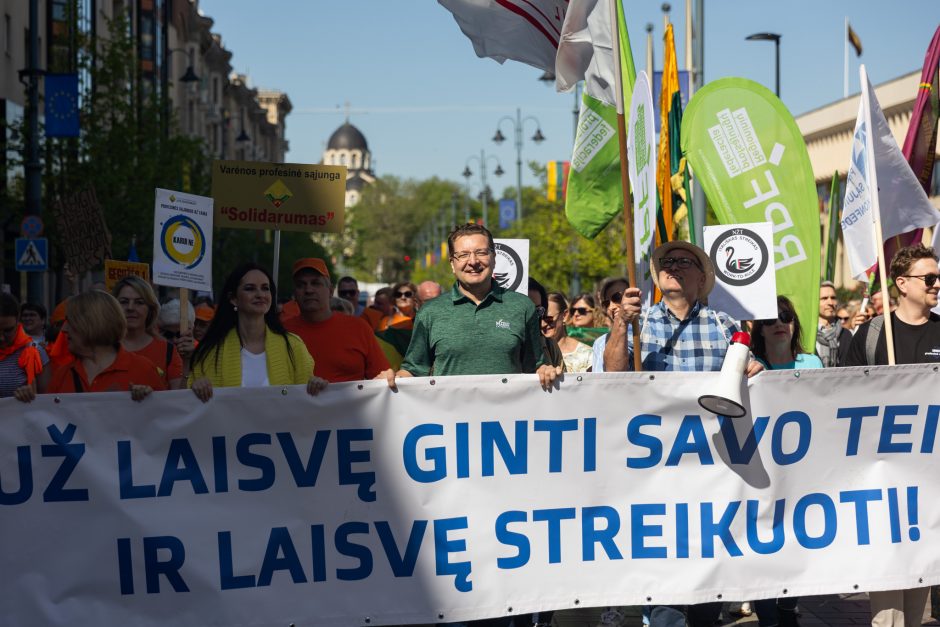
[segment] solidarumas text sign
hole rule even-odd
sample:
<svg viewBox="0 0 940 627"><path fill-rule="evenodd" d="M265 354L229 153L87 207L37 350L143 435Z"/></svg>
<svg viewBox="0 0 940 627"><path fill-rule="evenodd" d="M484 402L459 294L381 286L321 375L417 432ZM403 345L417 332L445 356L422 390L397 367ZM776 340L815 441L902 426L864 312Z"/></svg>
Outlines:
<svg viewBox="0 0 940 627"><path fill-rule="evenodd" d="M124 393L44 396L26 407L9 398L0 402L0 542L7 580L0 590L0 603L10 624L125 624L232 625L287 624L354 625L456 621L566 607L698 602L911 587L940 583L940 465L936 451L940 408L939 375L929 366L762 373L750 386L750 416L735 420L700 414L695 398L716 385L717 373L651 373L567 376L560 389L545 394L531 375L404 380L395 394L378 381L335 385L314 399L301 388L219 389L208 404L199 403L188 391L160 393L136 405Z"/></svg>

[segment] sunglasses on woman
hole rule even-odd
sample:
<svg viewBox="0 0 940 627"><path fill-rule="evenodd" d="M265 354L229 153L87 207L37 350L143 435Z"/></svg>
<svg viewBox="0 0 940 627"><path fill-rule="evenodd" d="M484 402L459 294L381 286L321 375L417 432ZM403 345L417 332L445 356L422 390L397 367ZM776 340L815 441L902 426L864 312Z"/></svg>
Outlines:
<svg viewBox="0 0 940 627"><path fill-rule="evenodd" d="M414 292L410 290L406 290L408 291L399 291L395 293L395 297L398 298L411 298L414 296Z"/></svg>
<svg viewBox="0 0 940 627"><path fill-rule="evenodd" d="M574 307L570 310L573 315L577 315L584 316L588 315L592 311L588 308L584 307ZM621 296L622 299L622 293Z"/></svg>
<svg viewBox="0 0 940 627"><path fill-rule="evenodd" d="M760 320L761 323L765 325L771 325L775 324L778 320L784 324L788 324L794 321L795 317L793 312L784 310L779 312L778 318L774 319L768 319Z"/></svg>

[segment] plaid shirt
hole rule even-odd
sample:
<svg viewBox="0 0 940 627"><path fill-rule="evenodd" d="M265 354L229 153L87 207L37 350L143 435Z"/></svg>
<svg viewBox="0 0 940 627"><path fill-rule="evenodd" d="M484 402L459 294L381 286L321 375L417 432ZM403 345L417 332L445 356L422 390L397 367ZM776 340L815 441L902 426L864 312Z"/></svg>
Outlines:
<svg viewBox="0 0 940 627"><path fill-rule="evenodd" d="M641 332L643 367L645 371L720 371L732 335L739 330L737 324L725 313L716 311L698 302L693 306L685 320L679 320L666 306L662 300L648 310ZM630 332L628 339L629 366L632 371L633 336Z"/></svg>

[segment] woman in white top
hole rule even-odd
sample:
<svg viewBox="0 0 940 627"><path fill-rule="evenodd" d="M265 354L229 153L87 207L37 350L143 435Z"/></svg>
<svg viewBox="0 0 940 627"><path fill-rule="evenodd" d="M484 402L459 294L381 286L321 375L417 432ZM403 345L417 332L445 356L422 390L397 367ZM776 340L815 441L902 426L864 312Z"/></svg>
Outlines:
<svg viewBox="0 0 940 627"><path fill-rule="evenodd" d="M227 278L221 292L217 311L203 339L193 355L191 370L188 381L196 396L205 403L211 398L213 386L234 387L252 387L274 385L306 384L308 393L315 395L328 385L326 380L313 376L314 361L302 340L284 329L273 304L276 300L276 287L270 273L258 264L246 263L234 270Z"/></svg>

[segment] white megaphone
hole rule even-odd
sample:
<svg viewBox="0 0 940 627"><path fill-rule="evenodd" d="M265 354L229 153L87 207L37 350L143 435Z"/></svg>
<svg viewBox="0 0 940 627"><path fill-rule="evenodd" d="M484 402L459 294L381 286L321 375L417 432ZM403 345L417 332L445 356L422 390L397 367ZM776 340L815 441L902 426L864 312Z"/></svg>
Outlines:
<svg viewBox="0 0 940 627"><path fill-rule="evenodd" d="M741 382L746 370L749 358L750 335L745 332L738 332L733 334L731 344L728 349L722 365L718 386L714 393L700 396L698 400L700 406L709 412L719 415L737 418L745 416L747 412L742 402L741 395Z"/></svg>

